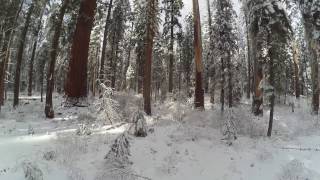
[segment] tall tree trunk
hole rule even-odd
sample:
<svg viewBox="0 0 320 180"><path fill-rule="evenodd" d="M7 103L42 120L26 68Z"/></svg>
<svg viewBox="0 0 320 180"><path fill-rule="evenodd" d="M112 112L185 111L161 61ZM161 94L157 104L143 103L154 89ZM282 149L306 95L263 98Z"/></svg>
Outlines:
<svg viewBox="0 0 320 180"><path fill-rule="evenodd" d="M271 87L270 92L271 90L271 94L269 98L270 102L270 109L269 124L268 129L267 136L270 137L272 133L273 121L274 112L275 98L275 94L274 85L275 75L273 70L274 68L274 51L277 51L274 49L270 48L269 51L270 58L269 63L269 83Z"/></svg>
<svg viewBox="0 0 320 180"><path fill-rule="evenodd" d="M96 0L83 0L80 5L80 9L78 18L75 32L72 46L71 51L71 58L69 64L69 69L66 82L65 88L65 92L68 100L77 100L83 97L87 97L87 75L88 55L90 39L91 31L93 25L96 6Z"/></svg>
<svg viewBox="0 0 320 180"><path fill-rule="evenodd" d="M212 68L209 69L209 76L210 94L210 101L213 105L214 104L215 98L215 72L214 59L212 54L210 52L210 55L208 55L208 66ZM213 42L212 41L213 32L212 28L212 14L211 9L210 2L211 1L207 0L207 5L208 17L209 31L210 37L209 35L210 47L208 48L211 48Z"/></svg>
<svg viewBox="0 0 320 180"><path fill-rule="evenodd" d="M106 49L108 38L107 38L108 36L110 20L111 16L111 12L113 4L113 0L110 0L109 3L108 9L108 13L106 19L104 33L102 49L100 64L100 76L99 74L100 81L104 82L105 64L106 53Z"/></svg>
<svg viewBox="0 0 320 180"><path fill-rule="evenodd" d="M232 73L231 56L229 52L228 54L227 64L228 74L228 104L229 108L232 108L233 106L233 92L232 94L233 90L232 77Z"/></svg>
<svg viewBox="0 0 320 180"><path fill-rule="evenodd" d="M170 52L169 57L170 55L169 60L169 92L172 93L173 91L173 74L174 58L173 50L174 48L174 26L173 22L174 18L173 12L174 0L171 0L171 20L170 24L171 22L170 33L170 45L169 54Z"/></svg>
<svg viewBox="0 0 320 180"><path fill-rule="evenodd" d="M201 23L200 18L199 5L198 0L193 0L193 4L194 24L194 39L195 59L195 64L196 68L195 75L196 79L195 86L195 98L194 102L195 104L195 108L205 109L204 108L204 91L202 85L202 75L203 71L202 58L202 49L201 30Z"/></svg>
<svg viewBox="0 0 320 180"><path fill-rule="evenodd" d="M29 27L31 19L31 16L33 12L34 8L34 3L33 1L28 10L28 12L26 18L26 20L21 35L18 49L17 58L16 68L14 80L14 94L13 107L14 107L18 106L19 102L20 81L21 67L25 43L26 37Z"/></svg>
<svg viewBox="0 0 320 180"><path fill-rule="evenodd" d="M249 32L248 17L247 13L246 12L246 16L245 19L246 17L245 23L246 21L246 33L247 39L246 37L247 41L247 64L248 66L247 73L248 71L247 76L248 76L247 79L247 99L250 99L252 87L251 82L251 48Z"/></svg>
<svg viewBox="0 0 320 180"><path fill-rule="evenodd" d="M131 53L131 49L132 51L130 44L129 47L130 45L128 52L128 57L126 62L125 62L123 74L122 73L123 78L122 76L123 79L121 87L122 90L125 90L127 86L127 81L126 76L128 69L130 65Z"/></svg>
<svg viewBox="0 0 320 180"><path fill-rule="evenodd" d="M252 58L254 58L253 74L253 86L254 88L252 106L252 111L255 116L262 116L263 114L263 94L260 84L263 78L263 72L262 65L258 57L257 51L261 49L261 47L256 47L262 45L256 42L258 37L254 37L257 35L250 34L250 39Z"/></svg>
<svg viewBox="0 0 320 180"><path fill-rule="evenodd" d="M221 58L221 82L220 81L221 86L220 101L221 105L221 109L222 113L224 111L225 99L225 64L224 60L225 62L224 58Z"/></svg>
<svg viewBox="0 0 320 180"><path fill-rule="evenodd" d="M296 45L296 43L294 43L293 48L293 56L294 72L294 81L295 95L298 100L300 97L301 92L300 89L300 79L299 81L300 73L299 63L298 54L298 49Z"/></svg>
<svg viewBox="0 0 320 180"><path fill-rule="evenodd" d="M54 118L54 112L53 108L52 95L54 88L54 73L58 48L59 46L59 40L61 32L61 28L63 20L69 1L70 0L64 0L60 10L56 25L55 24L54 32L50 54L50 60L48 65L47 78L47 84L46 97L45 110L45 114L47 118Z"/></svg>
<svg viewBox="0 0 320 180"><path fill-rule="evenodd" d="M118 52L118 47L119 49L118 45L119 47L118 42L115 48L115 52L112 54L114 54L112 60L113 58L112 67L111 65L112 73L111 71L112 75L111 82L111 87L115 89L116 87L116 80L117 68Z"/></svg>
<svg viewBox="0 0 320 180"><path fill-rule="evenodd" d="M145 52L144 74L143 90L144 104L144 108L145 112L147 115L151 115L151 81L152 77L151 71L152 67L153 41L155 34L156 21L157 7L157 0L149 0L148 4L147 5L147 18L146 37L144 46Z"/></svg>
<svg viewBox="0 0 320 180"><path fill-rule="evenodd" d="M311 66L311 70L312 90L312 110L313 114L318 114L319 108L319 65L317 53L314 40L313 39L313 31L314 27L312 23L309 18L305 14L304 16L304 20L305 32L306 40L307 42L311 60L310 59Z"/></svg>
<svg viewBox="0 0 320 180"><path fill-rule="evenodd" d="M33 75L34 63L35 55L37 47L38 40L38 36L41 29L42 23L42 15L41 15L38 26L35 33L35 41L33 45L32 53L31 58L29 64L29 69L28 76L29 74L28 85L28 96L32 96L32 87Z"/></svg>

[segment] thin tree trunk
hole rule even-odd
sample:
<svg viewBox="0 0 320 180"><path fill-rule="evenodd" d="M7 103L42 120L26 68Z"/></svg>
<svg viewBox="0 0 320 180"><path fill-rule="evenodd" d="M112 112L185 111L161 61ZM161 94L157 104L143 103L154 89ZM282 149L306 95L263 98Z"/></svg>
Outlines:
<svg viewBox="0 0 320 180"><path fill-rule="evenodd" d="M108 12L105 25L103 41L101 57L100 64L100 73L99 77L102 82L104 82L105 66L104 68L105 63L106 53L106 49L108 38L107 38L108 36L110 20L111 16L111 12L113 4L113 0L110 0L108 8Z"/></svg>
<svg viewBox="0 0 320 180"><path fill-rule="evenodd" d="M17 56L16 71L15 70L14 85L14 94L13 107L14 107L18 106L19 102L20 83L21 66L23 57L23 53L25 44L26 37L29 27L31 19L31 16L33 12L34 8L34 4L33 1L28 10L28 12L26 18L26 20L19 40L20 40Z"/></svg>
<svg viewBox="0 0 320 180"><path fill-rule="evenodd" d="M143 92L144 102L144 108L145 112L147 115L151 115L151 81L152 77L151 71L152 67L153 41L155 34L155 23L156 16L157 0L149 0L147 7L147 17L148 15L147 23L147 27L145 45L145 53L144 74Z"/></svg>
<svg viewBox="0 0 320 180"><path fill-rule="evenodd" d="M202 75L203 71L202 58L202 52L201 27L200 14L199 9L199 5L198 0L193 0L193 4L194 22L194 39L195 59L196 70L195 75L196 79L195 88L195 98L194 102L195 104L195 108L205 109L204 108L204 92L202 84Z"/></svg>
<svg viewBox="0 0 320 180"><path fill-rule="evenodd" d="M227 65L228 71L228 102L229 108L232 108L233 106L233 96L232 89L233 91L232 76L232 71L231 66L232 68L231 61L231 57L229 52L228 55Z"/></svg>
<svg viewBox="0 0 320 180"><path fill-rule="evenodd" d="M96 7L96 0L83 0L80 5L80 9L78 18L75 32L72 46L71 51L71 58L69 64L69 69L66 82L65 88L65 92L67 96L67 100L77 100L83 97L87 97L87 76L88 54L89 46L92 27L94 20L95 11Z"/></svg>
<svg viewBox="0 0 320 180"><path fill-rule="evenodd" d="M272 93L271 91L270 102L270 110L269 123L267 135L269 137L271 137L273 124L274 109L275 101L274 81L275 77L274 77L275 75L273 69L274 69L273 64L274 59L272 51L276 51L277 50L270 49L269 52L270 57L269 64L269 83L272 89L271 88Z"/></svg>
<svg viewBox="0 0 320 180"><path fill-rule="evenodd" d="M210 68L210 66L213 67L209 69L209 74L210 78L209 82L210 86L210 101L213 105L214 104L215 98L215 69L213 55L211 54L209 55L208 56L208 63ZM212 28L212 16L210 2L211 1L207 0L207 5L208 17L209 31L210 37L209 35L210 46L213 45L210 43L213 43L212 40L213 33ZM210 60L211 57L211 62ZM208 47L210 48L212 47Z"/></svg>
<svg viewBox="0 0 320 180"><path fill-rule="evenodd" d="M39 23L35 33L35 41L33 45L33 48L31 58L29 64L29 71L28 76L29 74L28 87L28 96L32 96L32 86L33 76L34 62L36 50L38 41L38 37L42 24L42 15L41 15Z"/></svg>
<svg viewBox="0 0 320 180"><path fill-rule="evenodd" d="M169 57L170 55L169 60L169 92L172 93L173 91L173 72L174 56L173 52L174 46L174 26L173 21L174 17L173 16L173 12L174 0L171 0L171 20L170 24L171 22L170 33L170 45L169 54L170 52Z"/></svg>
<svg viewBox="0 0 320 180"><path fill-rule="evenodd" d="M60 10L58 18L57 23L55 26L50 55L50 59L48 67L47 76L47 82L46 99L45 110L45 114L47 118L54 118L54 112L53 108L52 95L54 88L54 73L58 48L59 46L59 40L61 32L61 28L63 20L69 0L64 0ZM43 85L41 85L41 86L43 90Z"/></svg>
<svg viewBox="0 0 320 180"><path fill-rule="evenodd" d="M293 49L293 56L294 72L294 81L295 95L298 100L300 97L301 92L300 89L300 82L299 78L300 74L299 62L298 55L298 50L296 46L296 44L294 44Z"/></svg>
<svg viewBox="0 0 320 180"><path fill-rule="evenodd" d="M247 77L248 75L247 84L247 99L250 99L252 87L251 86L251 50L249 34L249 29L248 22L247 18L248 18L246 14L246 21L245 19L246 25L246 29L247 33L246 31L247 39L247 60L248 68L247 73L248 71Z"/></svg>
<svg viewBox="0 0 320 180"><path fill-rule="evenodd" d="M221 58L221 71L220 69L221 73L221 90L220 97L221 109L222 113L224 111L225 97L225 73L224 68L225 70L225 65L224 58Z"/></svg>

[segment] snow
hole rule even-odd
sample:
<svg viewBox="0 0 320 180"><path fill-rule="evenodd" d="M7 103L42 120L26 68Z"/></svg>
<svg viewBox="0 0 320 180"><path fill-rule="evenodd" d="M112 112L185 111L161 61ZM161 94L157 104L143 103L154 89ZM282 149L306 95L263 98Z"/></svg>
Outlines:
<svg viewBox="0 0 320 180"><path fill-rule="evenodd" d="M276 106L273 136L269 139L265 136L267 128L268 118L266 110L265 117L256 118L250 115L250 101L243 100L241 105L233 110L234 123L237 129L237 139L230 144L223 136L221 130L224 123L229 116L221 114L219 105L214 105L212 109L207 97L205 111L192 110L192 101L169 101L153 106L154 112L153 117L147 117L148 131L148 136L144 138L137 138L133 136L129 137L130 150L129 163L125 169L110 168L110 164L104 158L109 151L115 139L131 127L131 123L101 124L92 120L98 116L94 105L84 108L66 108L61 105L62 97L55 95L55 106L57 116L54 120L45 119L43 111L43 105L37 97L23 98L20 107L15 110L10 107L10 102L2 109L0 117L0 180L18 180L25 179L25 173L26 165L40 169L45 180L75 180L116 179L119 175L128 179L177 180L206 180L211 179L224 180L306 180L320 180L320 134L318 130L320 126L318 116L311 116L307 99L303 98L297 103L294 114L290 106L280 105ZM83 122L93 132L89 135L76 135L76 131ZM27 134L30 127L34 129L34 134ZM51 158L43 158L49 152ZM90 104L94 104L94 100L89 100ZM125 99L130 99L128 94Z"/></svg>

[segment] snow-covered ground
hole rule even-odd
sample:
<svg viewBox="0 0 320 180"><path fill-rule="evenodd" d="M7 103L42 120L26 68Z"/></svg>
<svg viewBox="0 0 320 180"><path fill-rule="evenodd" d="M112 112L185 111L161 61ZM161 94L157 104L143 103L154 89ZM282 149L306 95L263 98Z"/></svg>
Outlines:
<svg viewBox="0 0 320 180"><path fill-rule="evenodd" d="M104 125L98 122L96 108L92 105L86 108L67 108L62 105L62 97L55 95L56 118L52 120L45 119L43 111L43 104L38 97L27 98L22 96L21 107L12 110L10 100L1 112L0 119L0 180L23 180L28 173L33 175L37 174L45 180L64 180L141 179L164 180L284 180L320 180L320 138L318 117L309 115L308 106L305 99L301 99L300 106L295 108L295 113L290 106L277 106L272 138L265 137L269 117L255 118L250 115L250 106L243 101L242 105L222 115L218 106L211 108L209 103L206 104L206 111L200 112L192 109L191 104L174 102L169 101L155 106L153 116L147 118L148 126L148 136L144 138L137 138L130 135L130 169L111 169L105 157L116 138L131 126L125 123L116 123L112 125ZM236 140L226 140L222 134L226 120L232 118L237 131ZM87 124L91 132L86 135L78 135L77 130L83 124Z"/></svg>

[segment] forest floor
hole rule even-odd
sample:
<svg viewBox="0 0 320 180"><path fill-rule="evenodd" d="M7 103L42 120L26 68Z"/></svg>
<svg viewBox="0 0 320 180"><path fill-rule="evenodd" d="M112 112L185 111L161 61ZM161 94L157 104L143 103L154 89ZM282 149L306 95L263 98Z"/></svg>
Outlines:
<svg viewBox="0 0 320 180"><path fill-rule="evenodd" d="M267 130L268 120L267 110L263 118L258 118L251 116L249 103L243 101L241 105L231 111L227 110L223 116L219 110L219 106L212 107L206 100L206 111L197 111L192 109L192 103L168 101L153 107L153 116L147 118L148 128L148 137L142 138L130 137L130 167L125 169L110 168L104 158L116 137L128 129L130 125L126 123L116 123L112 125L102 125L96 122L98 115L95 105L83 108L77 107L64 107L62 103L63 97L55 95L55 108L56 118L50 120L44 118L44 105L38 96L29 97L21 97L20 107L16 109L11 108L11 101L7 102L0 114L0 180L22 180L32 176L43 177L44 180L104 180L127 179L178 180L305 180L320 180L320 124L318 116L311 116L305 99L301 99L300 105L295 108L295 113L290 106L276 106L273 135L270 139L265 136ZM232 130L235 126L237 139L229 139L224 136L225 124L229 124ZM79 135L76 130L84 124L88 125L90 133L86 135ZM89 104L94 104L92 99Z"/></svg>

